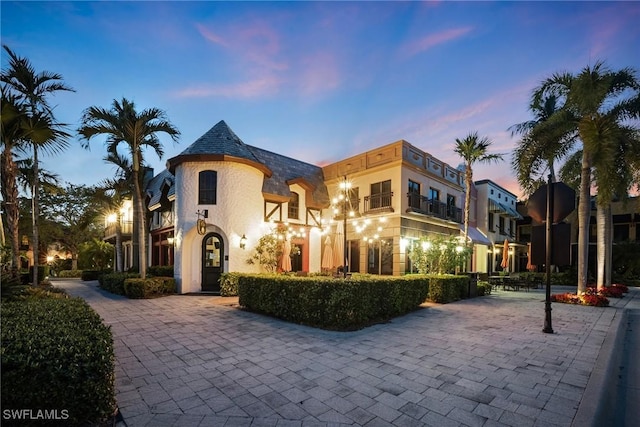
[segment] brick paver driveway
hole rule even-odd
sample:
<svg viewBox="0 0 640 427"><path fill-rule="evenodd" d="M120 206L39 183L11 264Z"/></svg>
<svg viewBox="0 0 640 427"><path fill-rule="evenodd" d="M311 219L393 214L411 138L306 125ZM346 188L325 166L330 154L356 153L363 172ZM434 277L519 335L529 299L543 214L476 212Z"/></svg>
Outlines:
<svg viewBox="0 0 640 427"><path fill-rule="evenodd" d="M352 332L329 332L289 323L214 303L216 296L176 296L147 300L131 300L99 290L96 282L62 280L54 283L87 300L113 329L117 362L116 375L118 404L127 426L183 425L188 426L273 425L458 426L495 426L571 425L604 340L618 312L617 308L600 308L553 304L553 334L542 334L544 316L543 291L507 292L445 305L432 305L387 323Z"/></svg>

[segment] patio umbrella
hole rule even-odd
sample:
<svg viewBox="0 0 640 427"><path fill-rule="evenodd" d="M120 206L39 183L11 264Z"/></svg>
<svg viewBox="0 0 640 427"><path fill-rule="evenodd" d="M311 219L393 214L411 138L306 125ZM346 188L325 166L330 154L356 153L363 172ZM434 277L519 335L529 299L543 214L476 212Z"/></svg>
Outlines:
<svg viewBox="0 0 640 427"><path fill-rule="evenodd" d="M336 230L336 236L334 242L333 257L334 255L333 262L333 266L337 267L338 266L344 266L344 227L342 222L338 222Z"/></svg>
<svg viewBox="0 0 640 427"><path fill-rule="evenodd" d="M291 248L290 239L289 241L288 239L284 241L282 258L281 263L281 267L282 271L287 272L291 271L292 267L291 262Z"/></svg>
<svg viewBox="0 0 640 427"><path fill-rule="evenodd" d="M331 240L330 236L327 236L324 243L324 252L321 265L323 269L331 270L334 266L333 261L333 249L331 244Z"/></svg>
<svg viewBox="0 0 640 427"><path fill-rule="evenodd" d="M501 267L506 270L508 270L509 262L508 260L509 256L508 252L509 250L509 243L507 239L505 239L504 244L502 258Z"/></svg>
<svg viewBox="0 0 640 427"><path fill-rule="evenodd" d="M526 268L528 271L534 271L536 270L536 266L531 263L531 255L532 257L531 248L531 243L528 243L528 251L527 255L528 259L527 263Z"/></svg>

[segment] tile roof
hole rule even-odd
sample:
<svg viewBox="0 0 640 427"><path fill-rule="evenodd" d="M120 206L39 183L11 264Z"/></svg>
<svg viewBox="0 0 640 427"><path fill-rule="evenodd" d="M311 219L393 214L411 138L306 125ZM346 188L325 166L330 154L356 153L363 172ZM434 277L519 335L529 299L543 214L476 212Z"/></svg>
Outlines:
<svg viewBox="0 0 640 427"><path fill-rule="evenodd" d="M297 182L309 189L311 196L310 204L319 207L328 206L329 202L328 192L324 183L323 168L246 144L232 131L225 121L221 120L213 127L177 156L167 160L167 167L169 172L173 173L176 166L185 161L203 161L214 160L223 161L228 160L246 163L258 168L264 172L263 193L289 199L292 196L288 186L293 182Z"/></svg>
<svg viewBox="0 0 640 427"><path fill-rule="evenodd" d="M149 199L148 206L150 210L155 210L161 204L162 200L163 191L168 185L168 190L166 196L169 197L175 194L175 180L173 175L166 169L165 169L149 181L146 187L146 194Z"/></svg>
<svg viewBox="0 0 640 427"><path fill-rule="evenodd" d="M324 177L322 168L308 163L255 147L249 147L256 157L273 172L271 177L264 177L262 193L267 193L289 198L291 195L289 185L295 181L300 182L301 179L303 184L310 187L312 200L317 206L325 207L329 205L329 197L327 188L324 182Z"/></svg>
<svg viewBox="0 0 640 427"><path fill-rule="evenodd" d="M223 119L193 143L178 156L182 156L196 154L207 154L228 155L254 161L258 161L248 147L229 127Z"/></svg>

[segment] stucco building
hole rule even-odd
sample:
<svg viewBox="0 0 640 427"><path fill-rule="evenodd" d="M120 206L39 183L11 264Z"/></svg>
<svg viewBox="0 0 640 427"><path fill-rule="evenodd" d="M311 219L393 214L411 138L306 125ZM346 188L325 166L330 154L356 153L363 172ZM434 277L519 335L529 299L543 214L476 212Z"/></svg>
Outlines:
<svg viewBox="0 0 640 427"><path fill-rule="evenodd" d="M441 235L459 237L463 228L464 189L464 171L446 164L406 141L400 140L322 167L297 160L247 144L238 137L224 121L220 121L181 153L167 161L167 168L148 182L147 193L150 265L173 265L179 293L219 291L218 279L223 272L260 272L260 265L247 263L260 238L278 227L286 233L281 237L300 250L291 254L289 271L304 273L341 269L346 258L348 272L400 275L414 271L408 255L414 242L425 236ZM476 209L477 199L484 197L473 187L469 236L475 246L475 258L470 267L476 271L486 271L488 247L493 242L482 229L483 217ZM348 182L347 200L331 201L343 192ZM345 256L327 257L343 245Z"/></svg>

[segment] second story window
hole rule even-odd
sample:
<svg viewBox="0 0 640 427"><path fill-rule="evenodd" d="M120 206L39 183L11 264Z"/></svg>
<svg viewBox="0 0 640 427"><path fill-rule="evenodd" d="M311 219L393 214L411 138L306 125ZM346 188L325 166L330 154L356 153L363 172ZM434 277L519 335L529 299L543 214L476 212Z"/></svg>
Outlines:
<svg viewBox="0 0 640 427"><path fill-rule="evenodd" d="M291 192L291 197L288 203L288 218L291 219L299 219L299 194L295 192Z"/></svg>
<svg viewBox="0 0 640 427"><path fill-rule="evenodd" d="M500 216L499 217L499 230L500 234L505 235L507 234L505 227L505 221L504 217Z"/></svg>
<svg viewBox="0 0 640 427"><path fill-rule="evenodd" d="M488 213L488 231L490 232L494 232L494 213L490 211Z"/></svg>
<svg viewBox="0 0 640 427"><path fill-rule="evenodd" d="M439 201L440 199L440 192L439 190L434 188L430 188L429 191L429 199L433 201Z"/></svg>
<svg viewBox="0 0 640 427"><path fill-rule="evenodd" d="M209 171L201 171L199 174L199 189L198 204L216 204L217 184L217 172L208 170Z"/></svg>
<svg viewBox="0 0 640 427"><path fill-rule="evenodd" d="M420 209L420 184L409 179L408 184L408 194L409 206L413 208Z"/></svg>
<svg viewBox="0 0 640 427"><path fill-rule="evenodd" d="M379 182L377 183L371 184L370 191L370 208L373 209L391 206L391 179L386 181Z"/></svg>

